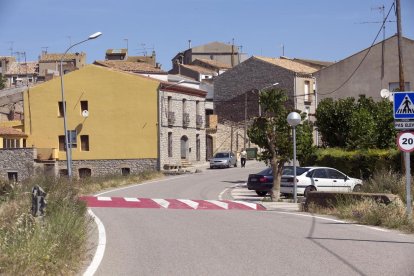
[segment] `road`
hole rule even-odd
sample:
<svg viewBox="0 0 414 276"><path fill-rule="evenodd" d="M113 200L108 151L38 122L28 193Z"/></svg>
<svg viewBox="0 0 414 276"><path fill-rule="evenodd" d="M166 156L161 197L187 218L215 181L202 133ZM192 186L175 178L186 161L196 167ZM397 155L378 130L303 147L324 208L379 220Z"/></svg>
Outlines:
<svg viewBox="0 0 414 276"><path fill-rule="evenodd" d="M91 208L105 227L106 243L102 260L94 275L414 275L414 236L402 234L398 232L371 228L348 223L326 217L313 216L306 213L274 211L239 210L198 210L159 208ZM202 173L173 177L163 180L104 193L99 196L112 197L167 199L216 200L220 197L224 199L231 199L231 187L245 182L248 173L257 172L263 165L251 162L244 168L236 168L213 170L206 169Z"/></svg>

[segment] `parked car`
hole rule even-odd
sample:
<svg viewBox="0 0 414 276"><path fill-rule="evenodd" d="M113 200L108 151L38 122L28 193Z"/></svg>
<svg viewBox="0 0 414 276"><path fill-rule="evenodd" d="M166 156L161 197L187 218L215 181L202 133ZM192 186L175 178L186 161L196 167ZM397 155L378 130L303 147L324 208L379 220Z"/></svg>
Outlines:
<svg viewBox="0 0 414 276"><path fill-rule="evenodd" d="M325 167L298 167L296 177L297 183L297 194L307 196L308 193L312 191L324 191L345 192L360 191L362 187L362 180L360 179L350 177L343 173L333 168ZM293 175L293 170L281 176L281 193L286 195L293 194L294 190Z"/></svg>
<svg viewBox="0 0 414 276"><path fill-rule="evenodd" d="M268 168L258 173L249 175L247 183L247 186L249 190L255 190L258 196L264 196L273 189L273 171L271 167ZM282 176L285 175L292 175L293 173L293 166L285 166L282 172ZM303 168L298 167L296 169L297 171L297 175L303 173Z"/></svg>
<svg viewBox="0 0 414 276"><path fill-rule="evenodd" d="M222 168L226 167L228 168L232 166L237 167L237 159L234 153L229 151L225 151L227 152L217 152L211 160L210 158L210 169L215 168Z"/></svg>

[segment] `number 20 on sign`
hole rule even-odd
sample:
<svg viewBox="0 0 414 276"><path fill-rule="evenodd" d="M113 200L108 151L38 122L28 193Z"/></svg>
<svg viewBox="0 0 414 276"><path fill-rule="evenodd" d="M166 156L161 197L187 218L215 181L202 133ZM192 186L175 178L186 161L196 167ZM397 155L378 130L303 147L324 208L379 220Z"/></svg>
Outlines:
<svg viewBox="0 0 414 276"><path fill-rule="evenodd" d="M410 152L414 151L414 132L400 132L397 137L397 144L400 150L406 152Z"/></svg>

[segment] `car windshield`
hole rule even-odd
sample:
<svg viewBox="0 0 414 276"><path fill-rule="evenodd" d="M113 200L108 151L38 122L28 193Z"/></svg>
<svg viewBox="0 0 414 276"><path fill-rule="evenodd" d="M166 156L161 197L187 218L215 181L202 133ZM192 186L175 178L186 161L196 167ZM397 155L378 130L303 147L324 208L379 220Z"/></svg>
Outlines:
<svg viewBox="0 0 414 276"><path fill-rule="evenodd" d="M229 154L227 153L218 153L213 157L218 158L225 158L229 157Z"/></svg>

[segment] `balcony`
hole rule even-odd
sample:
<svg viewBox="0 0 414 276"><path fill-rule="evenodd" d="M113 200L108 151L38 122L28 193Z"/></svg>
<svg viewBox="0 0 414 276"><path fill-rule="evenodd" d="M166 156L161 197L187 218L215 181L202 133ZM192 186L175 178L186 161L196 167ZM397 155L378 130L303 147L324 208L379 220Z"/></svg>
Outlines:
<svg viewBox="0 0 414 276"><path fill-rule="evenodd" d="M203 125L203 120L202 115L196 115L196 126L197 128L201 128Z"/></svg>
<svg viewBox="0 0 414 276"><path fill-rule="evenodd" d="M188 127L190 123L190 117L189 113L183 113L183 127Z"/></svg>
<svg viewBox="0 0 414 276"><path fill-rule="evenodd" d="M173 112L168 112L168 126L170 126L174 125L175 121L175 113Z"/></svg>

